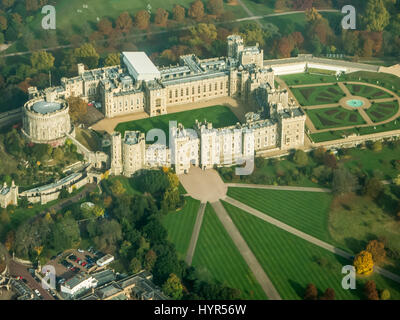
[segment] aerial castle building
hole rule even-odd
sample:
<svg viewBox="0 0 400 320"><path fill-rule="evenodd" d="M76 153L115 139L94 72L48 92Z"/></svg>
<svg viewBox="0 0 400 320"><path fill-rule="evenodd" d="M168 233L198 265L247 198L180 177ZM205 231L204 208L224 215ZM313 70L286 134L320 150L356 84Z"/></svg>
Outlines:
<svg viewBox="0 0 400 320"><path fill-rule="evenodd" d="M233 97L255 106L258 111L246 115L246 123L238 123L231 127L214 129L211 123L194 123L192 128L184 128L180 123L169 129L169 146L157 143L147 145L144 133L136 132L126 132L124 137L119 133L114 133L111 138L111 174L130 176L142 168L165 166L172 166L178 174L187 172L192 165L199 166L205 169L218 165L228 165L241 163L243 159L253 157L255 152L260 153L274 150L295 148L304 145L304 136L305 114L288 96L288 91L275 88L274 73L271 68L264 68L263 52L258 45L246 47L242 37L238 35L232 35L227 38L227 56L208 59L200 59L194 55L180 56L179 65L159 68L154 65L144 52L123 52L121 56L122 65L89 70L85 70L83 65L78 65L78 76L71 78L61 78L61 86L47 89L47 94L52 93L53 101L63 101L71 96L78 96L88 101L100 101L102 110L106 118L141 112L154 116L168 113L170 107L225 97ZM43 93L38 93L35 88L30 88L31 99L45 99ZM24 122L24 129L32 137L31 131L27 131L33 120L27 116ZM46 140L58 135L53 129L53 136L42 136ZM36 102L28 101L26 110ZM67 130L67 125L63 125L63 131Z"/></svg>

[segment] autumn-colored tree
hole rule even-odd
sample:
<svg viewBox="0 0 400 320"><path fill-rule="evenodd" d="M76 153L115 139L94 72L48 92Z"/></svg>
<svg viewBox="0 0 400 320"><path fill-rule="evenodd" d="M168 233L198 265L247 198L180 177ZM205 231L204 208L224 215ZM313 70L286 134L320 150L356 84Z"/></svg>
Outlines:
<svg viewBox="0 0 400 320"><path fill-rule="evenodd" d="M387 289L385 289L381 292L380 297L380 299L383 300L389 300L391 296L390 293L391 292Z"/></svg>
<svg viewBox="0 0 400 320"><path fill-rule="evenodd" d="M305 13L306 17L306 21L309 23L315 23L317 21L322 19L323 18L321 14L313 7L314 8L307 9Z"/></svg>
<svg viewBox="0 0 400 320"><path fill-rule="evenodd" d="M47 71L51 69L54 65L54 63L55 59L51 53L44 51L37 51L39 52L34 52L31 56L31 64L33 69L40 71Z"/></svg>
<svg viewBox="0 0 400 320"><path fill-rule="evenodd" d="M162 8L158 8L156 12L155 19L155 24L161 26L166 26L168 20L169 14L166 10Z"/></svg>
<svg viewBox="0 0 400 320"><path fill-rule="evenodd" d="M7 234L5 242L5 246L8 251L10 251L12 247L13 248L15 240L15 235L14 231L9 231Z"/></svg>
<svg viewBox="0 0 400 320"><path fill-rule="evenodd" d="M369 241L366 247L366 250L371 253L373 261L375 264L379 264L383 262L386 256L386 252L385 247L383 242L376 240L373 240Z"/></svg>
<svg viewBox="0 0 400 320"><path fill-rule="evenodd" d="M7 18L3 16L0 16L0 31L4 31L7 30Z"/></svg>
<svg viewBox="0 0 400 320"><path fill-rule="evenodd" d="M182 298L183 294L183 286L180 279L174 274L172 272L169 277L164 284L162 288L164 293L168 296L175 300L178 300Z"/></svg>
<svg viewBox="0 0 400 320"><path fill-rule="evenodd" d="M124 12L120 14L116 21L116 28L118 29L122 32L127 33L132 28L133 24L132 20L128 12Z"/></svg>
<svg viewBox="0 0 400 320"><path fill-rule="evenodd" d="M5 8L9 8L10 7L14 4L15 0L2 0L2 3Z"/></svg>
<svg viewBox="0 0 400 320"><path fill-rule="evenodd" d="M315 285L311 283L307 285L306 290L304 296L304 300L317 300L318 296L318 291Z"/></svg>
<svg viewBox="0 0 400 320"><path fill-rule="evenodd" d="M173 18L174 20L180 22L184 20L185 18L185 8L179 5L174 5L173 10L172 8Z"/></svg>
<svg viewBox="0 0 400 320"><path fill-rule="evenodd" d="M375 282L372 280L368 280L365 284L364 288L364 292L367 299L370 300L379 300L379 296L378 291L377 291Z"/></svg>
<svg viewBox="0 0 400 320"><path fill-rule="evenodd" d="M111 190L114 195L119 196L125 193L126 191L120 180L116 180L112 182Z"/></svg>
<svg viewBox="0 0 400 320"><path fill-rule="evenodd" d="M156 253L152 250L149 250L146 254L144 260L144 266L146 270L151 271L152 271L153 268L156 261L157 257Z"/></svg>
<svg viewBox="0 0 400 320"><path fill-rule="evenodd" d="M294 48L293 44L288 37L284 37L280 39L278 46L278 54L279 58L289 58L292 51Z"/></svg>
<svg viewBox="0 0 400 320"><path fill-rule="evenodd" d="M321 300L335 300L335 293L334 289L330 288L327 288L324 293L322 297L321 296Z"/></svg>
<svg viewBox="0 0 400 320"><path fill-rule="evenodd" d="M288 9L288 1L286 0L276 0L275 3L275 10L279 11L283 11Z"/></svg>
<svg viewBox="0 0 400 320"><path fill-rule="evenodd" d="M297 31L291 34L293 40L296 47L299 48L303 45L304 41L304 38L301 32Z"/></svg>
<svg viewBox="0 0 400 320"><path fill-rule="evenodd" d="M105 208L109 208L111 206L112 202L112 197L110 196L106 196L103 200L103 204Z"/></svg>
<svg viewBox="0 0 400 320"><path fill-rule="evenodd" d="M111 53L109 54L108 54L104 62L105 62L105 66L111 66L120 65L120 54L118 53Z"/></svg>
<svg viewBox="0 0 400 320"><path fill-rule="evenodd" d="M374 263L372 258L372 254L368 251L364 250L357 254L356 256L353 263L357 273L363 275L368 275L372 273L373 271Z"/></svg>
<svg viewBox="0 0 400 320"><path fill-rule="evenodd" d="M145 10L141 10L137 12L135 16L135 26L141 30L144 30L148 28L150 23L150 14Z"/></svg>
<svg viewBox="0 0 400 320"><path fill-rule="evenodd" d="M191 5L188 12L189 17L190 17L198 21L202 19L204 16L204 5L202 1L200 0L195 0Z"/></svg>
<svg viewBox="0 0 400 320"><path fill-rule="evenodd" d="M140 260L137 258L135 257L131 260L130 265L130 269L134 274L140 272L142 268L142 266Z"/></svg>
<svg viewBox="0 0 400 320"><path fill-rule="evenodd" d="M211 14L218 15L222 14L224 10L223 4L223 0L209 0L207 3L207 9Z"/></svg>
<svg viewBox="0 0 400 320"><path fill-rule="evenodd" d="M73 121L77 121L83 117L87 112L87 104L82 98L72 96L67 99L67 101L69 105L69 112L70 116Z"/></svg>
<svg viewBox="0 0 400 320"><path fill-rule="evenodd" d="M364 22L368 31L375 31L382 32L386 27L389 23L390 18L390 14L386 8L385 2L382 0L368 0L363 18L364 18Z"/></svg>
<svg viewBox="0 0 400 320"><path fill-rule="evenodd" d="M98 28L99 32L105 35L108 35L112 32L113 28L112 22L106 18L102 18L97 25L97 30Z"/></svg>

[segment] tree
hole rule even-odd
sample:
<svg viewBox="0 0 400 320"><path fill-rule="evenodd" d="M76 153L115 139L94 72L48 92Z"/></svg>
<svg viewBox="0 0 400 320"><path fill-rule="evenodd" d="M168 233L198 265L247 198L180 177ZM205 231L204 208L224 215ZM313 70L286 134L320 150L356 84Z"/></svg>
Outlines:
<svg viewBox="0 0 400 320"><path fill-rule="evenodd" d="M115 196L120 196L126 192L126 191L123 185L120 180L114 180L112 183L111 188L112 194L117 195Z"/></svg>
<svg viewBox="0 0 400 320"><path fill-rule="evenodd" d="M135 16L135 23L136 27L140 29L140 30L144 30L148 28L150 23L150 14L145 10L141 10L137 12Z"/></svg>
<svg viewBox="0 0 400 320"><path fill-rule="evenodd" d="M387 289L385 289L381 292L380 297L380 299L383 300L389 300L391 296L390 293L391 292Z"/></svg>
<svg viewBox="0 0 400 320"><path fill-rule="evenodd" d="M130 265L130 270L135 274L141 271L142 267L140 260L137 258L135 257L131 260Z"/></svg>
<svg viewBox="0 0 400 320"><path fill-rule="evenodd" d="M324 293L322 297L321 296L321 300L335 300L335 293L334 289L330 288L327 288Z"/></svg>
<svg viewBox="0 0 400 320"><path fill-rule="evenodd" d="M70 116L73 121L77 121L82 118L82 116L86 115L87 111L87 104L84 100L79 97L76 97L72 96L67 99L67 102L69 106L69 112Z"/></svg>
<svg viewBox="0 0 400 320"><path fill-rule="evenodd" d="M311 283L309 285L308 283L304 296L304 300L317 300L318 296L318 291L315 285Z"/></svg>
<svg viewBox="0 0 400 320"><path fill-rule="evenodd" d="M77 62L79 62L83 63L89 67L89 69L93 69L97 67L98 65L99 59L99 55L93 45L89 43L85 43L87 44L83 44L80 48L76 48L74 51L74 56Z"/></svg>
<svg viewBox="0 0 400 320"><path fill-rule="evenodd" d="M357 273L363 275L368 275L372 273L373 271L373 267L374 265L371 253L365 250L364 250L355 256L354 263L353 263Z"/></svg>
<svg viewBox="0 0 400 320"><path fill-rule="evenodd" d="M383 242L376 240L372 240L370 241L369 241L366 247L366 251L370 252L372 256L373 261L375 264L379 264L383 262L386 256L386 252L385 247Z"/></svg>
<svg viewBox="0 0 400 320"><path fill-rule="evenodd" d="M7 24L7 18L3 16L0 15L0 31L4 31L7 30L8 25Z"/></svg>
<svg viewBox="0 0 400 320"><path fill-rule="evenodd" d="M341 167L339 168L334 170L333 173L333 179L332 186L333 192L340 195L343 194L350 193L356 191L358 188L358 182L356 177L352 174L345 167Z"/></svg>
<svg viewBox="0 0 400 320"><path fill-rule="evenodd" d="M155 24L159 25L160 26L166 26L167 24L169 14L166 10L162 8L158 8L156 12L155 19Z"/></svg>
<svg viewBox="0 0 400 320"><path fill-rule="evenodd" d="M97 25L97 29L100 30L98 31L105 35L110 35L113 30L112 22L106 18L102 18Z"/></svg>
<svg viewBox="0 0 400 320"><path fill-rule="evenodd" d="M301 166L303 167L307 165L308 161L308 157L306 153L302 150L296 150L296 151L293 157L293 161L299 166Z"/></svg>
<svg viewBox="0 0 400 320"><path fill-rule="evenodd" d="M157 257L156 253L152 250L150 250L146 253L144 261L144 267L149 271L151 271L153 268L156 261Z"/></svg>
<svg viewBox="0 0 400 320"><path fill-rule="evenodd" d="M373 199L377 199L381 194L384 188L384 187L381 181L377 178L372 178L368 180L364 188L364 194L368 196Z"/></svg>
<svg viewBox="0 0 400 320"><path fill-rule="evenodd" d="M33 69L40 71L49 71L54 65L55 58L54 58L52 54L45 51L37 51L39 52L34 52L31 56L31 64Z"/></svg>
<svg viewBox="0 0 400 320"><path fill-rule="evenodd" d="M191 5L188 12L189 17L190 17L198 21L202 19L204 16L204 6L202 1L200 0L195 0Z"/></svg>
<svg viewBox="0 0 400 320"><path fill-rule="evenodd" d="M294 48L293 43L291 43L288 37L284 37L280 39L278 45L278 54L279 58L289 58L290 56L290 54Z"/></svg>
<svg viewBox="0 0 400 320"><path fill-rule="evenodd" d="M365 11L364 18L364 22L368 31L373 31L382 32L386 27L389 23L390 15L387 9L383 0L368 0Z"/></svg>
<svg viewBox="0 0 400 320"><path fill-rule="evenodd" d="M14 5L15 0L2 0L2 3L5 8L8 8Z"/></svg>
<svg viewBox="0 0 400 320"><path fill-rule="evenodd" d="M64 199L68 198L69 194L69 193L66 187L63 187L60 192L59 197L59 199Z"/></svg>
<svg viewBox="0 0 400 320"><path fill-rule="evenodd" d="M127 33L132 28L133 24L132 20L128 12L124 12L120 14L116 21L116 28L122 32Z"/></svg>
<svg viewBox="0 0 400 320"><path fill-rule="evenodd" d="M172 272L169 277L164 284L162 288L164 293L168 296L175 300L178 300L182 298L183 294L183 286L180 279L174 274Z"/></svg>
<svg viewBox="0 0 400 320"><path fill-rule="evenodd" d="M364 292L368 300L379 300L379 297L375 282L372 280L368 280L365 284L364 288Z"/></svg>
<svg viewBox="0 0 400 320"><path fill-rule="evenodd" d="M185 8L179 5L174 5L173 10L172 8L173 15L173 19L178 22L180 22L184 20L185 18Z"/></svg>
<svg viewBox="0 0 400 320"><path fill-rule="evenodd" d="M112 53L108 54L105 60L105 66L111 66L120 65L120 54L118 53Z"/></svg>
<svg viewBox="0 0 400 320"><path fill-rule="evenodd" d="M211 14L218 15L222 14L224 10L223 4L223 0L209 0L207 3L207 9Z"/></svg>

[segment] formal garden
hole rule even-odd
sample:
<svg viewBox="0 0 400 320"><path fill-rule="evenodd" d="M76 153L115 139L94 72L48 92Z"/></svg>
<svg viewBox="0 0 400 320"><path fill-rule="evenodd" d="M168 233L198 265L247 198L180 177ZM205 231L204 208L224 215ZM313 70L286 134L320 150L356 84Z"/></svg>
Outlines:
<svg viewBox="0 0 400 320"><path fill-rule="evenodd" d="M318 130L330 128L345 127L345 126L358 125L365 124L365 122L357 110L348 110L338 106L339 107L330 108L306 109L306 113L312 122L315 128Z"/></svg>
<svg viewBox="0 0 400 320"><path fill-rule="evenodd" d="M333 85L325 85L309 87L304 87L292 88L291 90L302 107L303 106L308 106L338 103L345 95L344 93L337 84Z"/></svg>

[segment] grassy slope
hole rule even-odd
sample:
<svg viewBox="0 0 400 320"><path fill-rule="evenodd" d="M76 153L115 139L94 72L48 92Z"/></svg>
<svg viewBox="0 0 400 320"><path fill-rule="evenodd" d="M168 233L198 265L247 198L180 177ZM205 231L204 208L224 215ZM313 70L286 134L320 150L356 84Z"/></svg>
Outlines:
<svg viewBox="0 0 400 320"><path fill-rule="evenodd" d="M267 299L260 286L255 279L253 275L216 215L210 204L207 204L203 222L193 260L193 265L200 267L205 267L216 280L223 282L232 287L240 289L242 293L242 298L247 299Z"/></svg>
<svg viewBox="0 0 400 320"><path fill-rule="evenodd" d="M287 224L322 240L332 242L328 232L328 211L332 198L331 194L294 191L266 190L260 189L234 188L230 187L227 195L239 201Z"/></svg>
<svg viewBox="0 0 400 320"><path fill-rule="evenodd" d="M181 258L184 258L186 254L192 234L198 210L200 205L200 201L186 196L186 201L185 205L182 210L175 212L171 212L163 218L162 222L164 226L168 232L168 240L175 244L176 249Z"/></svg>
<svg viewBox="0 0 400 320"><path fill-rule="evenodd" d="M343 290L341 286L342 277L341 268L351 263L327 251L257 218L231 205L224 203L224 204L232 219L253 252L274 284L283 299L302 299L307 283L314 283L321 293L328 287L335 289L337 299L363 299L362 291L364 279L357 279L357 290ZM390 290L393 299L400 299L400 289L399 285L376 274L369 278L375 280L379 291L386 288Z"/></svg>

